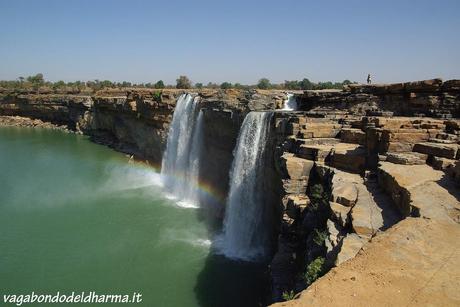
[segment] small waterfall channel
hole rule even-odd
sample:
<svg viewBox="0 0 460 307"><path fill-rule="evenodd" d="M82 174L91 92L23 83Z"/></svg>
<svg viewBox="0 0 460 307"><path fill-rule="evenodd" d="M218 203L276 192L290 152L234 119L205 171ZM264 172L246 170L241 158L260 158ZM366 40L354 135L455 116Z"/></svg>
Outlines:
<svg viewBox="0 0 460 307"><path fill-rule="evenodd" d="M286 100L284 100L284 105L282 110L287 111L296 111L298 107L296 98L294 94L288 92Z"/></svg>

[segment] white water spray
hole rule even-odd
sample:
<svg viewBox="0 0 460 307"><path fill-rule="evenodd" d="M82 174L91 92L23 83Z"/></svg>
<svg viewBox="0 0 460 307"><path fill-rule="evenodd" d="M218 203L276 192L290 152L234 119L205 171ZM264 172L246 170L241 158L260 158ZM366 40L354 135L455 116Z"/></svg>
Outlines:
<svg viewBox="0 0 460 307"><path fill-rule="evenodd" d="M245 117L237 142L237 146L234 153L234 159L230 176L230 191L227 202L223 233L217 243L217 247L226 257L237 259L251 261L257 260L266 255L269 239L268 233L267 212L263 197L264 168L265 152L272 114L271 112L251 112Z"/></svg>
<svg viewBox="0 0 460 307"><path fill-rule="evenodd" d="M164 180L165 190L179 200L178 205L184 207L198 207L199 197L198 183L202 140L203 116L201 111L198 111L198 101L197 97L193 98L190 94L183 94L178 99L169 131L166 150L163 157L161 174Z"/></svg>
<svg viewBox="0 0 460 307"><path fill-rule="evenodd" d="M288 99L284 100L284 106L282 110L289 111L293 111L297 110L297 102L296 98L293 93L289 93L287 94L287 98Z"/></svg>

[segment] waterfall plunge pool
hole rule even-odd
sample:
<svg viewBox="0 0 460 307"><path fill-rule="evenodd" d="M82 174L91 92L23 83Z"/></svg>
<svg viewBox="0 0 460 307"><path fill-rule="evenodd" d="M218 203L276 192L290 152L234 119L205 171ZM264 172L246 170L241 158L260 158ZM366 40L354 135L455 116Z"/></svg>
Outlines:
<svg viewBox="0 0 460 307"><path fill-rule="evenodd" d="M108 148L90 142L87 137L44 129L0 127L0 288L3 294L28 294L32 292L47 294L95 291L100 294L130 294L137 292L142 294L142 303L135 306L260 306L267 294L267 278L264 265L232 261L211 252L210 241L214 235L200 216L200 209L182 208L166 197L161 187L161 178L154 170L137 163L128 163L127 157Z"/></svg>

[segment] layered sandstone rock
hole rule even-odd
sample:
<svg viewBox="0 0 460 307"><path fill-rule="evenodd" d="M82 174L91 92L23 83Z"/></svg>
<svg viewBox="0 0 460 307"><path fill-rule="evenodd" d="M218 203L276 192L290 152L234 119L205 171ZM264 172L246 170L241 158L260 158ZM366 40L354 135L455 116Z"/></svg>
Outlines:
<svg viewBox="0 0 460 307"><path fill-rule="evenodd" d="M406 216L418 216L422 217L449 221L453 219L456 220L460 210L460 193L443 171L435 170L427 165L398 165L386 162L382 162L379 168L379 183L391 197L401 213Z"/></svg>
<svg viewBox="0 0 460 307"><path fill-rule="evenodd" d="M370 85L352 84L345 87L343 91L328 90L320 91L305 91L304 94L299 96L300 107L304 110L309 110L320 114L336 112L340 110L344 110L348 113L367 115L390 116L428 116L442 118L460 117L460 93L459 86L460 80L451 80L444 82L440 79L433 79L420 81L391 84L380 84Z"/></svg>

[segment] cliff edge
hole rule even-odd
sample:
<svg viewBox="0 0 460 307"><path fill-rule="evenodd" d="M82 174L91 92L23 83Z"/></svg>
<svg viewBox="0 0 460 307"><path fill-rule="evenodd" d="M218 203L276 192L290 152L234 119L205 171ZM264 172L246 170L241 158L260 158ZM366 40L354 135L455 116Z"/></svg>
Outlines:
<svg viewBox="0 0 460 307"><path fill-rule="evenodd" d="M417 218L407 218L374 239L361 250L355 258L332 270L293 300L276 304L272 306L427 306L460 306L460 268L458 264L460 260L460 228L458 224Z"/></svg>

